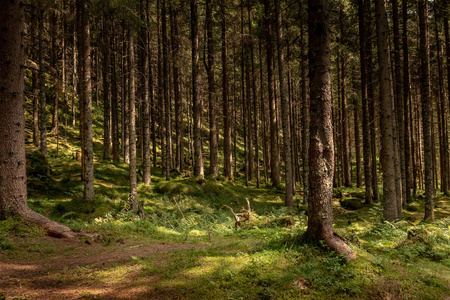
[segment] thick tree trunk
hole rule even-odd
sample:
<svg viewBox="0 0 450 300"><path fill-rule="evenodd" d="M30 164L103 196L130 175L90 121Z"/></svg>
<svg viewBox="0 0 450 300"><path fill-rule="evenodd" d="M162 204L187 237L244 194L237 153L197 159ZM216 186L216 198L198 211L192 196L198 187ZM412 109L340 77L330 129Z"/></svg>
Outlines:
<svg viewBox="0 0 450 300"><path fill-rule="evenodd" d="M420 39L420 51L421 65L420 69L421 79L421 94L422 116L423 135L425 180L425 219L429 219L434 220L434 209L433 198L434 194L433 173L433 150L432 129L432 116L430 90L429 50L428 29L428 24L427 20L428 16L428 2L425 0L419 0L419 17Z"/></svg>
<svg viewBox="0 0 450 300"><path fill-rule="evenodd" d="M381 134L382 152L380 155L383 174L383 182L384 212L385 218L389 221L393 221L399 217L397 207L397 200L396 177L396 171L395 167L396 159L395 155L394 126L393 127L395 115L393 109L393 95L389 46L389 29L387 20L386 9L384 0L376 0L376 24L378 52L380 84L380 95L381 101L380 105L381 115L381 119L380 123L381 129Z"/></svg>
<svg viewBox="0 0 450 300"><path fill-rule="evenodd" d="M202 155L202 102L198 94L198 85L199 69L198 62L199 58L198 47L198 9L197 0L191 0L191 28L192 50L192 87L193 109L193 115L194 155L194 176L202 178L204 177L204 171Z"/></svg>
<svg viewBox="0 0 450 300"><path fill-rule="evenodd" d="M0 197L0 221L11 215L21 216L25 221L42 227L49 235L57 237L74 237L75 233L69 228L53 221L31 210L27 205L27 185L25 147L24 87L24 71L23 66L24 62L23 49L23 11L20 1L0 0L0 28L2 28L2 42L0 46L0 82L0 133L2 140L0 147L0 183L2 190Z"/></svg>
<svg viewBox="0 0 450 300"><path fill-rule="evenodd" d="M333 230L333 208L332 204L334 163L334 149L332 119L332 109L330 63L330 34L328 22L329 9L327 0L308 0L309 53L310 79L310 114L311 118L310 131L310 157L309 161L310 167L309 171L310 181L310 199L308 209L308 225L306 235L313 240L322 240L333 250L346 256L347 261L356 257L353 251Z"/></svg>
<svg viewBox="0 0 450 300"><path fill-rule="evenodd" d="M278 62L279 70L280 93L282 114L283 139L284 141L284 152L286 168L286 173L285 177L286 183L285 206L291 207L294 205L293 196L293 173L291 141L290 116L290 108L286 93L285 73L284 66L284 41L282 27L282 19L279 1L276 1L277 27Z"/></svg>

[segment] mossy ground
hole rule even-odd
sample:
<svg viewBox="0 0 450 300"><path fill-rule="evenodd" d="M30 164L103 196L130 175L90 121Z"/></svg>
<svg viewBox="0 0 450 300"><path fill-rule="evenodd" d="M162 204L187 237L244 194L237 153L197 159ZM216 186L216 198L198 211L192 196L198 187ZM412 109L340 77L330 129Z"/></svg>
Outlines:
<svg viewBox="0 0 450 300"><path fill-rule="evenodd" d="M138 184L138 199L144 201L145 219L141 219L126 211L128 196L128 164L101 161L101 140L95 140L96 161L95 166L96 203L82 202L81 167L72 155L77 149L76 131L67 129L67 141L61 137L57 156L55 136L50 136L50 152L48 163L50 167L51 187L31 191L29 202L31 208L77 230L101 234L102 238L96 241L82 239L70 242L45 237L42 230L13 219L0 222L0 273L4 274L0 280L0 298L59 299L301 299L447 299L450 294L450 198L439 194L435 201L436 222L423 222L423 199L418 197L405 208L401 222L392 223L383 221L381 205L365 206L355 211L347 210L340 206L338 197L334 199L335 231L348 241L359 257L347 263L344 258L328 251L323 245L310 245L302 239L306 229L306 216L304 210L285 208L283 204L284 193L264 183L257 189L253 181L247 188L241 176L232 181L186 178L181 174L170 181L164 181L160 168L152 168L152 185ZM235 228L233 218L226 204L237 211L248 206L244 198L250 199L255 218L251 226ZM335 191L342 197L363 198L364 189L350 188ZM292 216L296 221L294 226L282 228L270 221L283 216Z"/></svg>

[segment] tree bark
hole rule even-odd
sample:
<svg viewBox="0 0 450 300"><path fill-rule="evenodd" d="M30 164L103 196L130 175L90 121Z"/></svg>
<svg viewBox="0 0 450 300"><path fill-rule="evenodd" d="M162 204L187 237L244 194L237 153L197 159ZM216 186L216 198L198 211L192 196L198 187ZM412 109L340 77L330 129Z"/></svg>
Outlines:
<svg viewBox="0 0 450 300"><path fill-rule="evenodd" d="M42 153L46 156L48 155L47 142L47 122L46 99L46 93L45 70L45 56L44 52L45 52L43 40L44 28L44 12L43 8L39 8L39 22L38 34L39 64L39 119L40 141L40 149Z"/></svg>
<svg viewBox="0 0 450 300"><path fill-rule="evenodd" d="M383 181L384 213L385 217L389 222L399 218L397 208L397 198L395 161L396 157L395 158L394 123L395 114L393 110L393 98L392 77L389 48L389 29L387 20L386 9L384 0L376 0L376 26L378 51L378 58L380 70L380 96L381 100L380 104L381 116L381 135L382 151L380 155L383 174Z"/></svg>
<svg viewBox="0 0 450 300"><path fill-rule="evenodd" d="M193 109L193 118L194 126L193 130L194 140L194 176L202 178L204 177L204 171L202 155L202 117L201 119L202 111L202 102L198 94L198 85L199 69L198 62L199 58L198 47L198 9L197 0L191 0L191 29L192 51L192 87Z"/></svg>
<svg viewBox="0 0 450 300"><path fill-rule="evenodd" d="M225 4L225 0L221 0L221 24L222 46L222 88L223 108L224 144L224 170L225 178L229 179L233 177L232 166L232 112L230 107L228 91L227 52L226 20Z"/></svg>
<svg viewBox="0 0 450 300"><path fill-rule="evenodd" d="M433 151L432 128L432 119L430 89L429 51L428 28L428 24L427 20L428 16L428 2L425 0L418 0L419 17L420 39L420 56L421 62L420 66L421 84L421 96L422 116L424 157L425 179L425 215L424 219L434 220L434 209L433 198L434 194L433 171Z"/></svg>
<svg viewBox="0 0 450 300"><path fill-rule="evenodd" d="M334 163L334 149L332 121L332 104L331 91L330 56L329 5L327 0L308 0L308 9L309 47L310 91L310 114L311 118L310 129L310 146L309 150L310 200L308 204L308 225L306 235L313 240L323 240L328 247L340 254L344 254L347 260L356 258L356 254L333 230L333 208L332 204Z"/></svg>
<svg viewBox="0 0 450 300"><path fill-rule="evenodd" d="M132 212L137 212L138 207L137 202L137 185L136 162L136 115L135 82L136 77L135 64L135 52L134 45L135 33L132 25L128 27L129 57L128 55L129 78L128 82L129 98L129 156L130 160L129 164L130 176L130 194L129 199Z"/></svg>
<svg viewBox="0 0 450 300"><path fill-rule="evenodd" d="M0 25L2 32L0 47L0 83L0 133L2 140L0 147L0 183L2 190L0 197L0 221L11 215L21 216L27 222L39 225L51 236L72 238L76 234L69 228L53 221L31 210L27 205L27 185L25 147L24 87L24 78L23 27L23 11L20 1L1 0Z"/></svg>
<svg viewBox="0 0 450 300"><path fill-rule="evenodd" d="M291 207L294 205L293 196L293 175L292 155L291 140L290 117L290 108L286 93L285 73L284 64L284 41L282 27L282 19L279 1L276 1L277 27L278 60L281 104L282 114L283 140L284 140L284 150L286 169L286 173L285 177L286 183L285 206Z"/></svg>
<svg viewBox="0 0 450 300"><path fill-rule="evenodd" d="M92 122L91 75L91 59L90 36L90 27L89 12L87 6L87 1L77 0L77 3L79 15L79 28L78 35L80 56L79 60L80 68L80 97L82 116L80 124L80 128L82 128L82 166L84 170L83 174L84 188L84 199L90 201L94 201L95 197L94 184L94 166Z"/></svg>
<svg viewBox="0 0 450 300"><path fill-rule="evenodd" d="M103 160L110 160L111 144L111 100L110 93L111 95L110 82L110 54L109 43L108 39L110 34L108 20L110 15L104 12L103 17L103 32L102 49L103 55L102 59L103 65L103 106L104 110L103 131L104 138L103 147ZM113 90L116 87L112 87Z"/></svg>

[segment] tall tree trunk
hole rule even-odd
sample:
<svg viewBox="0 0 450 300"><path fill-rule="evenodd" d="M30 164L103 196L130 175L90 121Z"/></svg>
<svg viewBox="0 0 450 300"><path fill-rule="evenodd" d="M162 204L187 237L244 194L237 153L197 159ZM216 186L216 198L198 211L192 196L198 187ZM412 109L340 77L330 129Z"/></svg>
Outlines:
<svg viewBox="0 0 450 300"><path fill-rule="evenodd" d="M135 52L134 45L135 33L132 25L128 27L129 56L128 54L129 80L128 79L129 100L129 156L130 160L129 164L130 176L130 194L129 198L131 211L137 212L138 207L137 202L137 185L136 162L136 115L135 82L136 76L135 67Z"/></svg>
<svg viewBox="0 0 450 300"><path fill-rule="evenodd" d="M0 162L0 181L2 189L0 196L0 221L11 215L21 216L26 222L37 224L45 229L49 235L60 237L75 237L74 232L69 228L53 221L31 210L27 205L27 183L25 149L24 85L24 75L23 30L24 26L22 5L19 1L1 0L0 21L0 28L2 28L2 42L0 46L0 87L0 134L2 138L0 145L0 157L4 158Z"/></svg>
<svg viewBox="0 0 450 300"><path fill-rule="evenodd" d="M140 76L142 107L142 125L143 131L142 138L143 146L143 159L142 163L143 171L143 180L144 184L149 185L151 182L151 163L150 140L150 111L149 88L149 55L148 51L149 47L148 35L148 21L147 14L148 10L147 7L148 1L140 0L140 16L142 24L140 28L140 37L139 41L140 45L139 49L140 57Z"/></svg>
<svg viewBox="0 0 450 300"><path fill-rule="evenodd" d="M420 53L421 65L420 69L421 81L421 94L422 116L423 136L424 156L425 178L425 219L429 219L434 220L434 209L433 198L434 194L433 173L433 151L432 128L432 119L430 89L429 82L430 78L429 53L428 26L427 17L428 19L428 2L425 0L418 0L419 17L420 39Z"/></svg>
<svg viewBox="0 0 450 300"><path fill-rule="evenodd" d="M412 164L411 154L410 131L412 130L410 124L410 111L409 113L411 99L410 90L409 64L408 43L408 27L407 23L408 17L408 2L404 0L402 2L402 15L403 19L402 28L402 37L403 59L403 91L404 125L404 151L405 161L404 159L405 167L405 190L404 194L406 203L410 201L412 181L411 174L411 162Z"/></svg>
<svg viewBox="0 0 450 300"><path fill-rule="evenodd" d="M443 18L444 28L445 44L446 54L447 76L447 93L449 102L448 105L450 111L450 43L449 22L449 18L450 10L448 6L448 0L443 0ZM448 184L447 182L447 186L450 190L450 168L449 149L448 144L447 147L443 150L445 151L445 155L447 158L448 167L447 170L449 172L447 176Z"/></svg>
<svg viewBox="0 0 450 300"><path fill-rule="evenodd" d="M302 151L303 173L303 204L306 205L308 204L309 192L308 194L309 186L309 119L309 100L307 96L306 75L306 69L307 55L306 51L304 33L305 33L304 24L304 14L303 10L302 1L299 1L300 32L301 46L300 45L301 60L300 64L301 70L301 92L302 114Z"/></svg>
<svg viewBox="0 0 450 300"><path fill-rule="evenodd" d="M397 204L396 173L395 167L396 159L395 155L394 126L393 127L395 115L393 109L393 95L389 46L389 29L387 20L386 9L384 0L376 0L375 6L376 18L376 25L378 53L380 84L380 95L381 100L380 104L381 116L380 127L381 125L381 135L382 151L380 155L383 174L383 181L384 213L385 217L388 221L392 221L398 218Z"/></svg>
<svg viewBox="0 0 450 300"><path fill-rule="evenodd" d="M221 0L221 24L222 46L222 88L223 108L224 144L224 168L225 178L229 179L233 176L232 169L232 129L232 113L229 102L228 87L227 57L227 46L226 23L225 0Z"/></svg>
<svg viewBox="0 0 450 300"><path fill-rule="evenodd" d="M103 133L104 137L103 148L103 160L110 160L111 130L111 100L110 93L111 95L110 82L110 59L109 61L110 54L109 43L108 39L110 34L109 30L109 26L108 21L110 15L104 12L103 17L103 30L102 51L103 56L102 60L103 64L103 98L104 114ZM111 88L114 89L115 87Z"/></svg>
<svg viewBox="0 0 450 300"><path fill-rule="evenodd" d="M343 182L345 187L352 187L350 166L349 151L348 124L347 109L347 96L346 87L347 83L346 70L346 61L345 56L342 49L341 51L341 72L342 76L341 91L341 114L342 120L341 118L342 130L342 151L343 161L342 159L343 167Z"/></svg>
<svg viewBox="0 0 450 300"><path fill-rule="evenodd" d="M247 5L248 11L248 15L249 23L248 21L249 31L249 35L251 39L249 42L250 51L251 69L251 76L250 80L252 83L252 90L254 113L254 117L253 121L254 127L254 141L255 149L256 171L256 181L257 179L256 185L258 189L260 186L260 173L259 150L259 119L260 121L259 112L259 107L257 98L256 83L255 69L254 58L254 53L252 29L251 14L251 5L250 0L248 0Z"/></svg>
<svg viewBox="0 0 450 300"><path fill-rule="evenodd" d="M396 137L398 150L397 154L399 159L398 162L400 173L401 195L400 194L402 203L406 203L406 185L405 164L404 125L403 119L404 115L403 84L402 86L400 42L401 38L400 34L399 23L398 0L392 0L393 16L393 31L394 53L394 88L395 90L394 97L396 112L396 122L397 130Z"/></svg>
<svg viewBox="0 0 450 300"><path fill-rule="evenodd" d="M171 124L172 126L171 117L171 108L169 94L169 77L168 54L167 27L166 0L162 0L162 40L163 62L163 88L164 110L164 115L165 131L165 150L164 154L165 168L165 174L166 180L170 180L171 159L172 135Z"/></svg>
<svg viewBox="0 0 450 300"><path fill-rule="evenodd" d="M435 19L435 31L437 59L438 77L438 93L439 97L437 102L440 108L437 111L440 129L440 156L441 186L441 190L444 194L448 194L449 190L449 186L448 185L449 181L448 177L449 173L448 167L449 169L448 145L447 116L447 104L445 100L444 83L444 79L442 67L441 48L441 42L439 36L438 20L437 19L438 13L435 2L434 9Z"/></svg>
<svg viewBox="0 0 450 300"><path fill-rule="evenodd" d="M92 102L91 71L91 58L90 35L90 18L86 1L77 0L79 24L78 36L80 56L79 58L80 74L80 98L81 108L80 113L82 116L80 120L82 156L82 170L84 185L84 199L90 201L94 201L95 197L94 184L94 166L92 120Z"/></svg>
<svg viewBox="0 0 450 300"><path fill-rule="evenodd" d="M212 6L212 0L206 0L206 24L207 46L207 66L208 88L209 117L210 130L209 134L210 152L210 172L213 177L217 179L219 175L218 152L218 138L216 116L216 97L215 90L214 67L214 48L213 29Z"/></svg>
<svg viewBox="0 0 450 300"><path fill-rule="evenodd" d="M272 63L273 59L272 36L272 29L270 11L271 9L270 4L270 0L264 0L265 14L266 43L266 55L268 87L269 109L270 137L271 146L270 149L270 156L271 178L273 186L279 187L281 182L280 173L279 146L278 141L278 125L276 113L276 104L273 87L273 72Z"/></svg>
<svg viewBox="0 0 450 300"><path fill-rule="evenodd" d="M332 109L330 63L330 34L328 21L329 15L328 0L308 0L309 53L310 85L310 114L311 118L310 131L310 174L310 199L308 209L308 225L306 234L312 240L322 240L333 250L344 255L348 260L357 257L353 251L333 230L332 185L334 169L334 149L332 121Z"/></svg>
<svg viewBox="0 0 450 300"><path fill-rule="evenodd" d="M286 169L286 184L285 205L291 208L294 204L293 197L293 173L292 156L291 141L290 118L290 108L286 93L285 73L284 66L284 42L282 27L282 19L279 1L276 1L277 27L278 60L279 72L280 92L282 115L283 136L284 144L284 149Z"/></svg>
<svg viewBox="0 0 450 300"><path fill-rule="evenodd" d="M375 97L374 92L374 81L372 76L373 72L374 74L372 56L373 58L372 43L372 39L371 34L366 34L365 47L366 51L365 55L366 59L367 90L367 94L369 109L369 123L370 137L371 155L372 187L372 193L375 200L379 199L378 177L377 170L377 154L376 147L377 149L376 122ZM371 10L370 0L364 0L364 13L368 16L365 19L365 26L367 30L367 33L371 33L373 26L371 15L372 9Z"/></svg>
<svg viewBox="0 0 450 300"><path fill-rule="evenodd" d="M114 162L119 162L120 158L119 153L120 149L119 136L119 122L118 99L118 93L117 88L111 88L111 121L112 143L112 154ZM113 30L110 39L110 47L114 50L110 52L111 75L111 86L116 87L118 83L117 81L116 62L116 54L114 32L114 25Z"/></svg>
<svg viewBox="0 0 450 300"><path fill-rule="evenodd" d="M201 119L202 111L202 102L198 94L198 85L199 69L198 62L199 58L198 43L198 9L197 0L191 0L191 28L192 50L192 87L193 109L193 118L194 126L193 130L194 140L194 176L202 178L204 177L204 171L202 155L202 117Z"/></svg>
<svg viewBox="0 0 450 300"><path fill-rule="evenodd" d="M353 98L354 112L354 128L355 150L356 172L357 187L360 188L362 187L361 160L360 157L360 125L359 116L360 112L359 99L356 97ZM356 77L356 70L352 67L352 75L353 81L352 79L353 94L357 96Z"/></svg>
<svg viewBox="0 0 450 300"><path fill-rule="evenodd" d="M40 8L39 13L38 43L39 59L39 119L40 141L40 149L42 153L46 156L48 155L47 142L47 122L46 99L46 95L45 72L45 64L44 60L45 52L43 40L44 28L44 12L43 8Z"/></svg>
<svg viewBox="0 0 450 300"><path fill-rule="evenodd" d="M179 8L174 6L172 3L171 13L172 13L171 35L172 49L173 71L174 99L175 97L175 121L176 143L176 162L175 166L177 170L181 172L184 168L184 154L183 131L183 108L182 97L180 93L179 66L178 59L179 61L179 52L180 46L178 34L178 12Z"/></svg>

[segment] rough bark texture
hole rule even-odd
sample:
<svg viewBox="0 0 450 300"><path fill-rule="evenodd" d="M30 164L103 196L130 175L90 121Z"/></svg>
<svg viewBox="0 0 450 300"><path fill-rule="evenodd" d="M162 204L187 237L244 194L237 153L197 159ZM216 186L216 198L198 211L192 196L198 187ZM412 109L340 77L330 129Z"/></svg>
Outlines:
<svg viewBox="0 0 450 300"><path fill-rule="evenodd" d="M149 185L151 182L151 164L150 141L150 111L149 88L149 80L148 76L149 70L148 36L148 22L146 12L146 7L144 0L140 0L140 16L143 23L140 29L140 40L139 38L140 46L140 62L141 94L142 108L143 146L143 159L142 163L143 171L143 180L144 184Z"/></svg>
<svg viewBox="0 0 450 300"><path fill-rule="evenodd" d="M376 21L378 53L380 84L380 96L381 100L380 104L381 118L380 124L381 128L381 137L382 151L380 155L383 174L383 180L384 214L386 219L390 221L394 220L398 218L397 203L396 175L395 162L394 128L393 124L395 116L393 109L393 95L389 46L389 29L387 19L385 4L385 0L376 0Z"/></svg>
<svg viewBox="0 0 450 300"><path fill-rule="evenodd" d="M291 207L294 205L293 196L293 172L291 142L290 117L290 107L286 92L285 72L284 65L284 43L282 27L282 19L279 1L276 1L277 25L278 62L279 70L280 93L282 116L283 137L284 143L284 151L286 170L285 179L286 177L286 184L285 205Z"/></svg>
<svg viewBox="0 0 450 300"><path fill-rule="evenodd" d="M428 30L428 24L427 20L428 16L428 2L425 0L419 0L419 17L420 39L420 53L421 63L420 67L421 83L421 94L422 116L423 136L425 179L425 219L429 219L434 220L434 209L433 198L434 194L433 173L433 155L432 124L432 119L430 89L429 51Z"/></svg>
<svg viewBox="0 0 450 300"><path fill-rule="evenodd" d="M24 71L22 67L24 63L23 50L23 13L20 1L0 0L0 27L2 31L0 38L0 81L0 133L2 139L0 146L0 185L1 189L0 198L0 220L13 215L22 217L24 221L36 224L45 229L49 235L57 237L74 237L75 233L69 228L53 221L31 210L27 205L27 185L25 147L24 87Z"/></svg>
<svg viewBox="0 0 450 300"><path fill-rule="evenodd" d="M311 118L310 129L310 156L309 160L310 168L309 172L310 180L310 200L308 204L308 225L306 235L313 240L322 240L333 250L344 255L348 260L357 257L353 251L333 230L333 210L332 206L334 159L334 150L332 116L331 82L330 71L330 34L328 21L329 9L327 0L308 0L309 54L310 84L310 114Z"/></svg>
<svg viewBox="0 0 450 300"><path fill-rule="evenodd" d="M163 88L164 110L164 123L165 145L164 158L165 174L166 180L170 180L170 171L172 163L171 155L172 139L172 134L171 109L172 111L169 95L169 79L168 52L167 27L166 0L163 0L162 7L162 40L163 62Z"/></svg>
<svg viewBox="0 0 450 300"><path fill-rule="evenodd" d="M82 129L82 161L84 188L84 200L94 201L95 197L94 186L94 169L92 119L91 78L91 60L90 37L90 27L89 14L86 1L78 0L77 1L79 16L79 30L78 34L80 57L79 56L80 67L80 99L82 112L82 116L80 126Z"/></svg>
<svg viewBox="0 0 450 300"><path fill-rule="evenodd" d="M136 74L134 42L135 37L134 28L131 26L129 26L128 34L129 48L129 54L128 58L129 68L129 79L128 83L129 97L129 153L130 161L129 165L130 173L130 194L129 198L131 209L136 213L138 208L137 201L137 185L136 162L136 111L135 86Z"/></svg>

